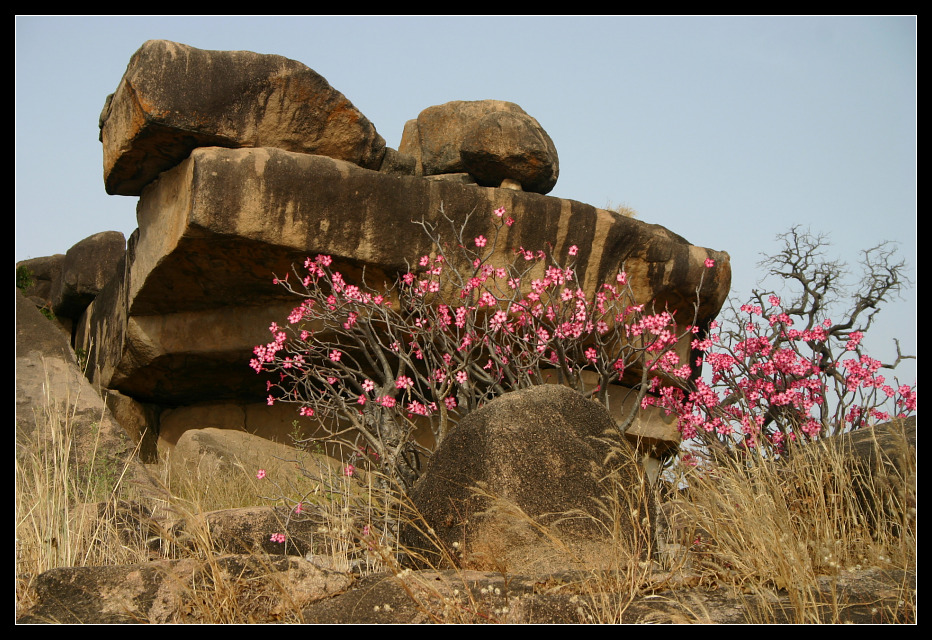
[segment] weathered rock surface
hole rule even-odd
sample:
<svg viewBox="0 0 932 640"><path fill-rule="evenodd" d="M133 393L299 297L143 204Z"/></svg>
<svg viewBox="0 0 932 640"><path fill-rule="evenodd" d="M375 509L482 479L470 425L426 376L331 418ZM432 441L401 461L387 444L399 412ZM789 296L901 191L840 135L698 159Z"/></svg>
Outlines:
<svg viewBox="0 0 932 640"><path fill-rule="evenodd" d="M241 623L249 620L267 622L278 620L316 601L345 591L354 581L351 575L331 571L297 557L281 556L264 558L241 555L225 555L206 563L193 559L161 561L136 565L62 568L49 571L38 577L35 586L39 599L38 604L16 621L20 623L118 624L135 623L223 622L213 617L225 611L236 612ZM225 604L215 601L204 601L219 591L232 600Z"/></svg>
<svg viewBox="0 0 932 640"><path fill-rule="evenodd" d="M500 186L503 180L510 179L519 182L524 190L544 194L549 193L555 185L559 174L559 164L556 149L550 137L537 121L516 104L499 100L455 101L427 108L406 124L398 151L417 158L418 175L430 175L469 172L484 186Z"/></svg>
<svg viewBox="0 0 932 640"><path fill-rule="evenodd" d="M180 163L194 148L207 146L242 147L275 147L295 152L325 155L372 169L380 168L386 144L370 121L322 77L303 64L277 55L266 55L245 51L208 51L164 40L148 40L132 57L117 90L107 100L99 119L104 152L104 180L108 194L137 195L162 172Z"/></svg>
<svg viewBox="0 0 932 640"><path fill-rule="evenodd" d="M506 394L468 415L441 442L411 494L412 503L435 534L436 540L426 539L416 528L408 527L401 536L408 547L421 550L438 565L442 563L440 550L467 568L492 569L504 565L517 572L538 569L544 561L566 566L582 561L589 567L600 561L610 562L612 554L635 558L647 548L622 548L640 535L643 542L653 537L652 496L630 448L618 437L613 418L604 407L561 385L542 385ZM606 499L616 489L623 504L618 521L608 525L595 500ZM551 548L558 556L556 540L574 549L557 559L547 557ZM532 521L550 529L544 536ZM615 526L620 530L615 538L607 534Z"/></svg>
<svg viewBox="0 0 932 640"><path fill-rule="evenodd" d="M603 573L566 571L547 575L527 575L461 570L411 572L399 577L388 574L373 575L356 581L351 588L332 598L317 601L303 611L303 620L310 624L393 624L441 623L572 624L576 623L671 624L824 623L908 623L915 619L909 604L897 601L896 594L902 584L916 584L916 574L873 568L819 579L818 592L809 596L826 604L818 611L799 611L787 591L772 591L767 602L729 589L698 586L696 576L674 576L659 572L644 577L642 595L631 596L621 581Z"/></svg>

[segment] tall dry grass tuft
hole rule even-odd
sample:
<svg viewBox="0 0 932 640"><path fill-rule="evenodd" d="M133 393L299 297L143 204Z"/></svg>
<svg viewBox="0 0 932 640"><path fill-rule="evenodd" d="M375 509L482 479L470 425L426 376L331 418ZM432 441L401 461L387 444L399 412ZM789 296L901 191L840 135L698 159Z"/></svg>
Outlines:
<svg viewBox="0 0 932 640"><path fill-rule="evenodd" d="M792 448L779 459L767 458L754 451L697 468L687 475L688 486L673 499L674 518L686 523L680 542L689 547L693 567L707 583L730 585L751 596L755 603L752 622L769 622L787 615L796 623L835 622L847 603L840 601L825 603L825 577L830 581L846 570L880 566L914 574L916 567L915 486L915 450L900 459L908 462L907 468L894 466L890 460L878 467L856 464L846 447L837 446L837 438ZM889 620L900 620L912 610L916 591L905 582L898 598L903 610L886 612ZM785 612L772 605L776 593L786 593L791 605ZM900 422L900 447L911 449Z"/></svg>
<svg viewBox="0 0 932 640"><path fill-rule="evenodd" d="M36 576L50 568L143 562L148 557L145 542L146 531L133 531L119 515L126 512L122 500L131 494L124 484L127 468L119 468L99 449L100 430L93 427L89 453L79 456L77 450L75 404L61 403L47 395L41 411L37 412L35 429L30 433L17 433L15 468L16 597L18 608L29 605L32 597L30 586ZM52 388L47 378L45 388Z"/></svg>
<svg viewBox="0 0 932 640"><path fill-rule="evenodd" d="M636 210L625 204L614 205L610 199L605 206L604 209L626 217L637 218L638 214Z"/></svg>

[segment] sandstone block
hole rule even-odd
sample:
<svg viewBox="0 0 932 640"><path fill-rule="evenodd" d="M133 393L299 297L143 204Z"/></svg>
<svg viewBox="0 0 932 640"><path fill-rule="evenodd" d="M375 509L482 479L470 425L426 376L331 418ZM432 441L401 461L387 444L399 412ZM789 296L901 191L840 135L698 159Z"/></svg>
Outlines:
<svg viewBox="0 0 932 640"><path fill-rule="evenodd" d="M108 194L137 195L162 172L178 164L196 147L208 146L241 147L275 147L296 152L326 155L373 169L380 167L386 143L369 120L321 76L303 64L277 55L264 55L246 51L208 51L164 40L150 40L133 55L115 93L109 96L99 119L104 158L104 181Z"/></svg>
<svg viewBox="0 0 932 640"><path fill-rule="evenodd" d="M200 148L144 191L138 206L139 235L129 243L127 275L96 299L81 340L95 340L102 384L143 401L176 405L226 401L264 402L267 389L247 365L255 345L267 342L269 322L286 318L298 300L273 283L273 274L283 277L308 257L326 253L349 280L359 280L364 265L369 285L394 279L432 250L429 240L412 220L442 221L440 211L466 223L465 237L489 236L498 219L490 212L504 206L516 224L504 229L491 263L510 264L518 247L552 247L555 255L566 256L569 247L577 244L576 275L581 287L590 295L624 264L637 298L677 310L692 321L700 282L699 306L696 322L700 325L719 311L731 284L727 254L696 247L666 229L576 202L507 189L494 189L369 171L340 160L271 148L251 149ZM714 270L702 266L708 256L717 260ZM684 343L682 357L689 356L689 345Z"/></svg>

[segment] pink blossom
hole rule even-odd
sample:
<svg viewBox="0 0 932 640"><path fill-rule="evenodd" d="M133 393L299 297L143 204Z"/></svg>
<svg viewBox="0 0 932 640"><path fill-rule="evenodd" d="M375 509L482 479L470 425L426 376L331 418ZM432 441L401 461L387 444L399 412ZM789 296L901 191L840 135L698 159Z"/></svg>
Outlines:
<svg viewBox="0 0 932 640"><path fill-rule="evenodd" d="M279 533L274 533L270 538L271 542L279 543L283 543L287 540L285 534Z"/></svg>
<svg viewBox="0 0 932 640"><path fill-rule="evenodd" d="M710 268L714 267L715 263L715 261L714 260L710 258L706 258L704 264L706 268Z"/></svg>
<svg viewBox="0 0 932 640"><path fill-rule="evenodd" d="M256 475L257 479L262 479L266 477L266 471L263 469L259 469Z"/></svg>
<svg viewBox="0 0 932 640"><path fill-rule="evenodd" d="M845 351L854 351L860 343L863 338L863 332L858 331L854 331L849 335L849 339L845 347Z"/></svg>
<svg viewBox="0 0 932 640"><path fill-rule="evenodd" d="M485 246L487 242L487 239L483 236L481 235L475 238L475 242L476 246L481 248Z"/></svg>
<svg viewBox="0 0 932 640"><path fill-rule="evenodd" d="M571 256L576 256L578 252L578 248L576 245L572 245L568 250L568 254Z"/></svg>
<svg viewBox="0 0 932 640"><path fill-rule="evenodd" d="M309 416L309 417L314 415L314 409L310 407L301 407L299 411L299 414L303 416Z"/></svg>
<svg viewBox="0 0 932 640"><path fill-rule="evenodd" d="M329 356L329 359L334 362L338 362L341 360L342 354L339 350L332 350Z"/></svg>
<svg viewBox="0 0 932 640"><path fill-rule="evenodd" d="M495 215L500 218L506 213L506 211L505 207L500 207L496 209L495 208L494 213Z"/></svg>
<svg viewBox="0 0 932 640"><path fill-rule="evenodd" d="M355 467L351 464L347 464L343 469L343 475L348 476L346 477L351 477L353 476L355 471Z"/></svg>

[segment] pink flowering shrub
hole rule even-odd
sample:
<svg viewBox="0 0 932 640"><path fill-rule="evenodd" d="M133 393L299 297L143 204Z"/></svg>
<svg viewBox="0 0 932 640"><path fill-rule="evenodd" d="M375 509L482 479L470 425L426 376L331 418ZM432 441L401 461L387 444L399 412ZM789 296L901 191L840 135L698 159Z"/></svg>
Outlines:
<svg viewBox="0 0 932 640"><path fill-rule="evenodd" d="M784 250L761 263L788 285L795 285L800 291L788 302L771 291L755 291L751 301L734 310L730 330L723 330L713 321L710 336L692 341L694 353L699 354L693 366L709 365L705 378L691 379L672 370L673 364L660 363L675 382L659 389L656 377L650 384L655 394L643 397L642 406L654 405L676 414L682 438L708 444L760 446L780 452L788 440L805 441L912 414L916 411L916 387L898 384L881 375L881 368L892 369L904 358L897 343L897 361L886 365L864 353L860 344L880 304L909 283L902 274L904 263L892 261L893 253L885 243L864 252L864 277L840 323L823 316L827 301L844 293L839 284L844 265L820 259L826 241L795 228L783 236Z"/></svg>
<svg viewBox="0 0 932 640"><path fill-rule="evenodd" d="M492 232L471 239L463 236L469 218L458 224L444 215L449 228L446 243L436 228L423 220L420 224L433 243L433 250L393 283L371 288L363 274L359 282L350 282L324 254L305 260L304 270L276 282L303 299L287 319L287 326L270 325L271 341L255 348L251 366L258 372L270 372L267 402L294 402L300 415L317 419L331 440L349 442L354 450L369 450L383 471L409 485L416 478L429 451L412 437L417 429L428 428L437 444L460 417L508 391L548 382L565 384L608 404L608 385L637 370L644 395L649 371L657 371L653 363L674 361L673 347L692 327L678 329L672 313L650 313L644 302L635 300L623 270L588 297L577 281L572 259L579 249L573 245L564 256L554 256L550 250L518 248L510 265L491 265L501 230L514 223L502 208L494 212ZM582 375L583 369L594 375L595 383Z"/></svg>
<svg viewBox="0 0 932 640"><path fill-rule="evenodd" d="M678 324L674 315L635 299L623 269L589 297L578 284L572 260L579 250L572 245L563 257L549 250L518 248L510 265L492 265L500 231L514 222L499 208L493 232L473 238L463 237L468 218L458 225L448 218L448 242L428 221L419 222L433 243L433 249L393 283L370 287L364 273L358 282L350 282L324 254L308 259L294 277L274 280L302 299L282 326L272 322L270 342L256 347L250 365L258 372L271 373L267 401L296 403L299 415L316 419L330 440L347 443L407 487L417 478L430 451L414 439L415 430L428 428L436 446L462 415L509 391L547 382L565 384L607 405L609 385L623 379L637 388L640 407L656 406L677 415L682 438L706 444L782 447L787 439L806 440L890 418L891 412L906 416L916 410L915 388L888 382L878 371L884 366L862 352L861 342L878 305L902 286L902 264L892 263L885 244L865 253L869 272L842 323L822 317L827 299L838 291L839 264L816 261L822 243L794 230L784 238L788 248L769 262L771 273L801 286L803 292L787 305L773 292L755 292L751 302L734 312L733 328L695 327L695 319ZM673 347L685 336L692 336L693 362L682 362ZM618 427L624 432L634 414Z"/></svg>

